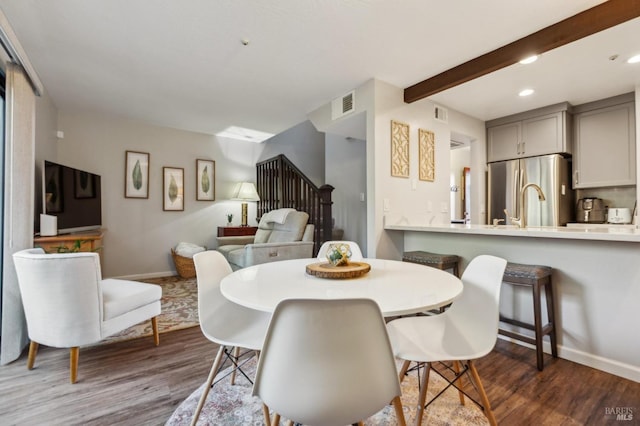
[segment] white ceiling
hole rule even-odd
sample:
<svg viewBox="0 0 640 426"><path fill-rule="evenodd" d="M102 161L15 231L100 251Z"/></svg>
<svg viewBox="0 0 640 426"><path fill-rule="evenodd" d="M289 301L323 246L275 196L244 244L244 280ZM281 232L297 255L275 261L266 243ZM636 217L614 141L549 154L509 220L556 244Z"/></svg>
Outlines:
<svg viewBox="0 0 640 426"><path fill-rule="evenodd" d="M598 4L603 0L445 0L161 0L0 0L0 7L11 24L54 103L60 110L89 111L118 115L170 127L213 134L229 126L239 126L277 134L305 120L308 113L373 78L404 88ZM621 60L631 53L640 53L640 19L544 54L533 66L513 66L431 97L434 101L484 120L563 101L576 104L630 91L640 82L640 65L633 68ZM536 94L524 100L515 95L524 85L536 88ZM613 53L621 56L616 62L607 60Z"/></svg>

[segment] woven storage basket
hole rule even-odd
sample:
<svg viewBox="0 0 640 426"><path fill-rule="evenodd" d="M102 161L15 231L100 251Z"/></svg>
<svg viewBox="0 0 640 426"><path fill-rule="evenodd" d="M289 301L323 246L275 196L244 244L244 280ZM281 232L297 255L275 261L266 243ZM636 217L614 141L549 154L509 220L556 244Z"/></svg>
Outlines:
<svg viewBox="0 0 640 426"><path fill-rule="evenodd" d="M177 273L183 278L192 278L196 277L196 274L194 262L192 258L189 258L178 255L172 247L171 254L174 261Z"/></svg>

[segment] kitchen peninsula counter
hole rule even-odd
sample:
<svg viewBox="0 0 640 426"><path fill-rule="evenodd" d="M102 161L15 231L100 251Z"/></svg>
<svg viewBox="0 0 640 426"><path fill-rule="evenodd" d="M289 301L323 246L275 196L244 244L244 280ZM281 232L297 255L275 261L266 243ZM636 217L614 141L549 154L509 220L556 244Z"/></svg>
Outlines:
<svg viewBox="0 0 640 426"><path fill-rule="evenodd" d="M496 255L514 263L546 265L552 267L559 357L640 382L640 339L636 338L640 324L638 305L640 298L640 231L631 227L577 228L567 227L557 228L533 227L522 229L512 226L500 226L455 224L431 225L399 216L385 221L384 228L400 257L402 252L420 250L437 253L458 255L461 259L460 271L464 271L471 259L482 254ZM504 285L501 292L501 312L507 316L533 323L531 290ZM532 349L531 368L535 369L535 353ZM552 363L550 355L545 355L545 364ZM545 352L550 354L547 338L545 338Z"/></svg>
<svg viewBox="0 0 640 426"><path fill-rule="evenodd" d="M515 237L548 238L582 240L632 242L640 243L640 229L634 229L613 224L608 227L532 227L522 228L512 225L502 225L494 226L490 225L460 224L433 225L412 223L401 219L392 223L385 222L384 228L388 230L467 234L489 235Z"/></svg>

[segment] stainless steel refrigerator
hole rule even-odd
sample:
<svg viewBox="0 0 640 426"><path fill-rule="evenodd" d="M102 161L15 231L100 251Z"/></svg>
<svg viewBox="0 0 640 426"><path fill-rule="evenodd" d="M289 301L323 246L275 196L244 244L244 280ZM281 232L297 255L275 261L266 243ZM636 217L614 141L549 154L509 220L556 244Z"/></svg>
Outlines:
<svg viewBox="0 0 640 426"><path fill-rule="evenodd" d="M522 188L529 183L534 183L540 186L545 197L545 201L540 201L536 190L531 187L524 192L524 205L526 212L527 226L563 226L573 220L574 202L575 197L571 188L570 174L571 169L569 160L557 154L504 161L488 163L488 223L493 225L494 219L505 219L499 225L512 224L504 212L505 208L511 217L523 218L519 208Z"/></svg>

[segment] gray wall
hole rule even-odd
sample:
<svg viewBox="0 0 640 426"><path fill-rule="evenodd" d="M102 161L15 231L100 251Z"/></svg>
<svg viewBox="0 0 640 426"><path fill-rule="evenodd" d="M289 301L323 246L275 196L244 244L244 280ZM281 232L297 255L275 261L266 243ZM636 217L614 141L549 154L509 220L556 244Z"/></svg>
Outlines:
<svg viewBox="0 0 640 426"><path fill-rule="evenodd" d="M215 249L216 227L225 225L227 212L240 217L240 202L228 201L235 183L242 181L255 181L255 164L265 146L263 145L156 126L98 114L65 112L59 112L58 129L64 131L64 139L57 140L57 162L99 174L102 178L102 200L104 236L103 263L103 276L146 276L171 274L174 268L169 250L182 240ZM150 154L149 199L128 199L124 197L124 178L125 154L127 150L146 152ZM162 210L162 166L184 168L185 210L180 212ZM215 184L216 201L195 201L195 173L196 159L210 159L216 162ZM249 224L255 224L255 203L249 203Z"/></svg>
<svg viewBox="0 0 640 426"><path fill-rule="evenodd" d="M335 221L335 226L344 230L344 239L357 242L366 257L366 231L367 227L366 214L366 198L361 201L361 196L366 197L366 141L327 133L326 138L326 183L331 185L335 188L332 194L332 214Z"/></svg>
<svg viewBox="0 0 640 426"><path fill-rule="evenodd" d="M261 154L258 162L266 160L278 155L283 154L311 180L317 186L322 186L325 182L325 140L324 133L318 132L310 121L305 121L267 140L264 144L264 149Z"/></svg>

